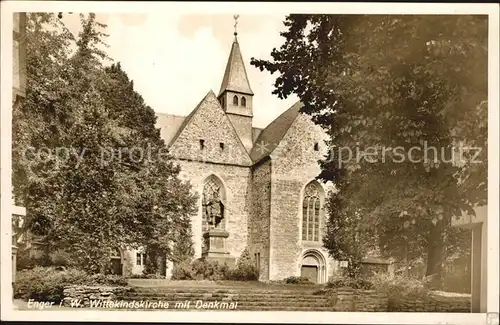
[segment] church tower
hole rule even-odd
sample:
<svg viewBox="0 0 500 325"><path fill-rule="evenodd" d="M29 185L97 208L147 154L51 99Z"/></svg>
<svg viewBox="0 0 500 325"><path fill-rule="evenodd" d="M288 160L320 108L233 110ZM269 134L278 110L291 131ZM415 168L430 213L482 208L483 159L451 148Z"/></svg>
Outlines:
<svg viewBox="0 0 500 325"><path fill-rule="evenodd" d="M238 41L236 28L237 20L235 26L234 38L225 71L218 98L219 102L229 118L247 151L251 150L253 143L252 138L253 98L253 93L250 86L242 56ZM236 21L238 16L234 16Z"/></svg>

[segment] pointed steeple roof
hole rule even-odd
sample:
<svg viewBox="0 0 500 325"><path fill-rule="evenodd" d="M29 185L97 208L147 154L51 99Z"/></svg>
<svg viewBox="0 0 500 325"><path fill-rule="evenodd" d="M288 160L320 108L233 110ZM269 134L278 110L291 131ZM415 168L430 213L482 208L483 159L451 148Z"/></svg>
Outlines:
<svg viewBox="0 0 500 325"><path fill-rule="evenodd" d="M253 93L250 86L242 56L237 38L237 34L235 31L235 37L231 49L227 63L225 71L219 94L219 96L225 91L233 91L251 95L253 95Z"/></svg>

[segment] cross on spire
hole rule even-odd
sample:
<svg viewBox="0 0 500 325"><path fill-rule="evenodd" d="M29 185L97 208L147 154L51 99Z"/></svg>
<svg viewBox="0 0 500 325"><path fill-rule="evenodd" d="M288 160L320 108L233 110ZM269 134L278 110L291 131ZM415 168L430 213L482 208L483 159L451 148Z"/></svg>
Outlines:
<svg viewBox="0 0 500 325"><path fill-rule="evenodd" d="M233 17L235 21L234 28L234 35L236 39L237 33L237 27L239 15L235 14Z"/></svg>

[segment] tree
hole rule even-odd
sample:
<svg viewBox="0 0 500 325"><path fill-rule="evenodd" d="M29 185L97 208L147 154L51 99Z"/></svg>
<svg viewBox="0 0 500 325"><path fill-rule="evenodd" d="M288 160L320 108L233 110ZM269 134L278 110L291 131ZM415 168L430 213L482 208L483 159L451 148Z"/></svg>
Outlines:
<svg viewBox="0 0 500 325"><path fill-rule="evenodd" d="M328 198L327 208L329 212L326 228L326 233L323 239L325 248L327 247L332 257L338 261L347 261L347 275L354 278L360 274L362 261L366 256L368 252L376 246L373 240L375 232L368 229L362 229L361 225L362 221L362 213L354 207L342 206L345 203L339 193L332 193Z"/></svg>
<svg viewBox="0 0 500 325"><path fill-rule="evenodd" d="M473 207L486 203L486 153L487 43L487 20L485 16L307 15L289 15L285 21L286 31L280 34L285 38L285 44L271 52L272 60L266 61L252 58L252 65L272 73L279 72L273 92L283 99L294 92L304 104L303 112L311 115L314 121L323 126L330 136L331 155L322 164L321 178L334 181L344 202L341 207L356 207L363 212L365 227L377 229L382 250L386 254L402 259L409 255L422 255L427 257L427 275L439 273L444 258L447 234L455 231L450 228L451 218L465 212L474 213ZM463 142L482 149L479 163L472 160L472 151L465 153L461 159L452 157L453 150ZM345 155L349 150L362 153L347 160Z"/></svg>
<svg viewBox="0 0 500 325"><path fill-rule="evenodd" d="M39 84L40 89L30 89L27 104L21 109L26 113L18 123L30 126L35 122L28 113L33 110L39 112L38 118L49 122L36 129L20 130L19 134L26 136L26 143L39 151L43 148L49 150L46 159L16 160L17 168L27 176L25 186L17 189L24 197L29 217L28 226L32 232L42 237L51 249L61 248L70 253L78 265L92 272L105 272L109 265L110 259L118 247L133 248L155 243L164 255L170 255L176 232L184 231L187 225L184 221L191 213L196 199L190 192L190 185L178 179L179 167L173 165L155 126L156 119L153 110L145 105L142 97L133 90L132 83L117 64L105 69L102 62L108 57L102 49L105 35L101 30L106 26L97 22L94 13L86 17L81 15L82 30L75 42L76 52L67 51L72 39L60 46L62 64L53 68L55 72L47 75ZM51 38L58 38L60 34L48 34L35 22L30 32L32 38L45 37L47 43L58 43ZM36 57L52 54L40 50L53 50L49 48L31 48L27 56L37 63ZM38 66L30 67L36 74ZM56 21L54 17L48 16L47 20Z"/></svg>
<svg viewBox="0 0 500 325"><path fill-rule="evenodd" d="M145 104L143 98L134 89L133 84L119 63L104 69L108 78L108 82L102 85L101 92L105 100L105 104L111 119L119 121L119 126L130 131L125 142L126 146L120 148L120 163L141 170L140 183L137 194L141 197L141 205L129 213L148 215L151 219L150 228L144 230L145 237L140 241L146 248L146 265L149 272L161 270L167 256L175 261L187 254L195 255L189 248L192 244L190 216L194 213L196 198L190 192L190 185L180 181L178 177L180 170L178 166L174 165L166 150L164 142L161 138L159 129L155 128L156 118L155 112ZM138 157L139 152L144 154L143 158ZM179 246L186 249L179 250Z"/></svg>

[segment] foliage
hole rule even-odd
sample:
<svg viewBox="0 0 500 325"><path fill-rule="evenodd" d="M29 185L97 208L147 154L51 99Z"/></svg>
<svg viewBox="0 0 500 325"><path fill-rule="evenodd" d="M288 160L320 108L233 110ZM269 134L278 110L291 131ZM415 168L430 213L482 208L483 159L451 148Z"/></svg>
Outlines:
<svg viewBox="0 0 500 325"><path fill-rule="evenodd" d="M339 277L332 279L327 283L327 287L330 288L341 288L346 287L354 289L358 289L369 290L373 288L373 284L368 280L363 278L355 278L348 276L350 277Z"/></svg>
<svg viewBox="0 0 500 325"><path fill-rule="evenodd" d="M349 209L349 207L339 206L343 203L338 193L333 193L327 199L328 221L326 225L326 233L323 239L324 246L328 247L330 255L337 261L348 261L346 272L351 277L357 277L361 271L361 262L369 250L374 246L373 239L373 232L368 229L362 229L362 215L354 209Z"/></svg>
<svg viewBox="0 0 500 325"><path fill-rule="evenodd" d="M444 266L443 283L440 289L447 292L467 293L471 293L471 259L470 252L462 253L464 252L458 252L453 256L452 256L445 261Z"/></svg>
<svg viewBox="0 0 500 325"><path fill-rule="evenodd" d="M258 271L254 265L246 264L242 264L244 265L239 265L235 268L230 270L230 273L227 279L227 280L244 281L254 281L258 280L259 276Z"/></svg>
<svg viewBox="0 0 500 325"><path fill-rule="evenodd" d="M30 256L29 250L18 250L16 257L16 270L23 270L27 269L28 270L38 266L50 266L52 262L49 257L45 254L38 256Z"/></svg>
<svg viewBox="0 0 500 325"><path fill-rule="evenodd" d="M222 264L216 261L201 259L197 259L193 261L185 261L174 265L172 273L172 280L208 280L212 281L223 280L246 281L251 281L258 280L258 273L254 264L249 263L246 258L240 258L239 262L237 263L235 267L229 267L226 263ZM245 257L243 253L241 257Z"/></svg>
<svg viewBox="0 0 500 325"><path fill-rule="evenodd" d="M27 38L27 91L25 103L14 112L13 129L13 167L15 196L27 207L26 228L39 237L53 250L63 247L71 255L78 266L92 273L105 272L115 251L120 247L135 248L146 245L159 256L172 256L170 248L180 237L176 233L186 233L187 222L196 202L189 185L178 178L179 168L173 164L155 127L156 118L153 110L146 105L119 64L104 68L104 61L108 59L104 50L105 26L97 22L95 14L81 15L82 32L74 37L53 14L29 13L28 17ZM46 156L37 156L42 150Z"/></svg>
<svg viewBox="0 0 500 325"><path fill-rule="evenodd" d="M247 281L258 280L259 276L259 271L256 266L254 261L248 249L246 247L241 254L237 262L235 269L231 270L230 280Z"/></svg>
<svg viewBox="0 0 500 325"><path fill-rule="evenodd" d="M300 276L299 277L295 276L291 276L286 278L285 277L284 282L287 284L314 284L309 278Z"/></svg>
<svg viewBox="0 0 500 325"><path fill-rule="evenodd" d="M426 286L424 281L420 279L398 275L391 274L386 272L373 274L368 280L376 291L387 294L389 298L402 297L424 297L429 294L429 290Z"/></svg>
<svg viewBox="0 0 500 325"><path fill-rule="evenodd" d="M172 280L208 280L212 281L221 280L229 280L231 271L227 264L221 264L215 261L209 261L201 259L197 259L191 262L189 261L185 261L175 265L172 274Z"/></svg>
<svg viewBox="0 0 500 325"><path fill-rule="evenodd" d="M51 266L57 266L72 267L76 264L70 253L61 249L59 249L49 254L49 257L51 262Z"/></svg>
<svg viewBox="0 0 500 325"><path fill-rule="evenodd" d="M16 273L16 280L14 284L14 297L26 300L31 299L38 301L51 301L58 303L64 298L63 291L66 286L75 285L88 285L90 286L97 285L123 286L127 285L127 279L114 275L101 275L103 274L89 275L83 270L71 268L64 271L58 271L52 267L34 267L33 269L20 271Z"/></svg>
<svg viewBox="0 0 500 325"><path fill-rule="evenodd" d="M330 156L322 162L321 178L334 181L339 192L337 205L343 209L329 213L349 216L358 213L363 217L362 225L367 229L376 229L382 253L400 260L409 260L425 255L427 262L427 274L439 273L446 256L461 248L453 245L454 230L450 226L452 217L466 212L474 214L474 207L486 204L487 126L487 18L483 16L451 15L445 17L410 15L291 15L285 19L284 44L278 49L273 49L270 60L252 59L252 65L271 73L278 72L273 93L284 99L293 93L304 103L303 112L311 115L314 121L325 128L330 137ZM330 237L325 240L325 247L336 256L352 241L338 242ZM480 148L479 156L473 161L476 150L467 150L467 146ZM454 151L457 147L464 153L461 157Z"/></svg>

